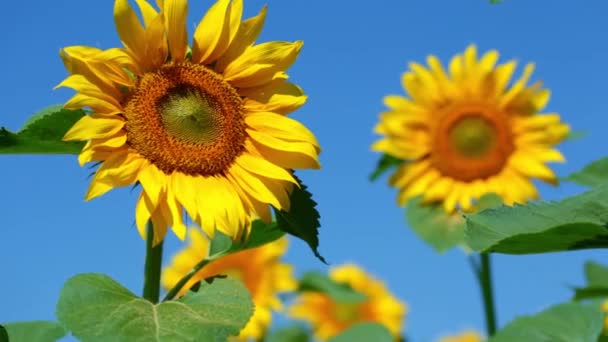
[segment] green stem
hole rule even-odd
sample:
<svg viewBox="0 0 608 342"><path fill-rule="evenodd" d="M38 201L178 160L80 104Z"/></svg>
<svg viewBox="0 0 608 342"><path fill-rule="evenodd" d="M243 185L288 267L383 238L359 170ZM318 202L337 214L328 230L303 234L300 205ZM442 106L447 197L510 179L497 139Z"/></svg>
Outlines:
<svg viewBox="0 0 608 342"><path fill-rule="evenodd" d="M488 338L494 335L496 331L496 317L492 283L490 255L486 253L482 253L480 256L480 260L479 267L477 271L477 275L482 293L482 298L483 298L486 321L486 327Z"/></svg>
<svg viewBox="0 0 608 342"><path fill-rule="evenodd" d="M209 259L204 259L192 268L193 269L178 281L176 285L172 288L170 290L163 299L163 301L171 300L176 297L179 292L188 281L205 266L212 260Z"/></svg>
<svg viewBox="0 0 608 342"><path fill-rule="evenodd" d="M147 227L146 253L144 277L143 297L148 300L154 303L158 303L160 294L160 289L161 267L162 261L163 241L153 247L154 235L154 230L152 222L148 222Z"/></svg>

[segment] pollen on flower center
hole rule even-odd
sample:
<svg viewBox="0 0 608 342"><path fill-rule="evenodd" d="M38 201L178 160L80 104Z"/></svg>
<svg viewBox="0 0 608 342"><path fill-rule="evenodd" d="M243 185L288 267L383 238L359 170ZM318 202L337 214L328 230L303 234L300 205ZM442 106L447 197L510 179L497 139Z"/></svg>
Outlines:
<svg viewBox="0 0 608 342"><path fill-rule="evenodd" d="M353 303L334 303L334 313L336 318L341 321L347 323L357 320L359 317L359 304Z"/></svg>
<svg viewBox="0 0 608 342"><path fill-rule="evenodd" d="M165 65L155 72L144 74L130 95L125 106L127 141L129 145L167 174L177 171L192 175L213 175L223 173L243 150L246 136L242 105L242 100L234 88L227 83L217 74L204 66L187 63Z"/></svg>
<svg viewBox="0 0 608 342"><path fill-rule="evenodd" d="M431 157L433 164L446 176L464 181L487 178L497 174L502 170L514 149L514 145L508 117L503 113L482 105L468 105L447 108L434 128L433 137L433 150Z"/></svg>
<svg viewBox="0 0 608 342"><path fill-rule="evenodd" d="M454 125L449 133L449 138L453 144L455 149L463 155L469 157L481 157L487 154L493 148L495 143L496 131L493 125L487 120L477 113L471 113L470 116L464 116L457 122Z"/></svg>

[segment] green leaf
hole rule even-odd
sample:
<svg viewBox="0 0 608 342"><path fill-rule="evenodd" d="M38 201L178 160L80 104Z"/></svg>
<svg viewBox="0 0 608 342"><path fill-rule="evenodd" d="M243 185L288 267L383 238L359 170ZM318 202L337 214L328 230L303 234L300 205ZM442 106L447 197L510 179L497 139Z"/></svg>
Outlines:
<svg viewBox="0 0 608 342"><path fill-rule="evenodd" d="M598 298L608 298L608 286L590 286L582 288L574 288L575 292L575 296L574 296L573 300L582 300Z"/></svg>
<svg viewBox="0 0 608 342"><path fill-rule="evenodd" d="M604 286L608 287L608 267L595 262L590 261L586 262L584 267L587 283L587 285L594 286Z"/></svg>
<svg viewBox="0 0 608 342"><path fill-rule="evenodd" d="M307 291L322 292L326 294L336 301L343 303L358 303L366 300L367 297L351 288L348 284L336 282L327 276L327 275L316 272L306 272L299 281L299 287L298 291Z"/></svg>
<svg viewBox="0 0 608 342"><path fill-rule="evenodd" d="M5 327L11 342L54 342L60 339L66 335L66 332L63 326L56 322L48 321L29 321L25 322L16 322L5 324ZM0 341L2 341L1 333L0 331Z"/></svg>
<svg viewBox="0 0 608 342"><path fill-rule="evenodd" d="M608 268L600 264L593 262L587 262L585 264L586 286L581 288L574 288L575 293L574 300L584 300L596 298L608 298Z"/></svg>
<svg viewBox="0 0 608 342"><path fill-rule="evenodd" d="M285 232L281 230L275 222L267 224L260 220L255 220L252 224L251 232L246 240L242 242L235 242L228 236L218 231L215 236L210 245L210 251L208 259L211 260L217 259L228 254L236 253L247 249L256 248L268 243L270 243L280 238L285 235Z"/></svg>
<svg viewBox="0 0 608 342"><path fill-rule="evenodd" d="M83 342L94 341L136 342L153 341L225 341L230 336L237 335L247 322L254 310L248 290L239 281L231 279L215 279L211 285L202 284L198 292L189 294L177 300L166 301L156 305L144 299L140 298L106 275L90 273L78 275L68 280L62 290L57 307L57 317L72 334Z"/></svg>
<svg viewBox="0 0 608 342"><path fill-rule="evenodd" d="M77 121L86 114L83 110L69 110L63 109L62 105L52 105L38 112L31 117L20 131L16 133L11 132L2 127L0 129L0 154L78 154L84 145L84 142L65 142L61 140L65 134L73 125Z"/></svg>
<svg viewBox="0 0 608 342"><path fill-rule="evenodd" d="M566 303L554 306L538 314L529 316L524 316L517 318L507 325L494 336L487 341L489 342L537 341L566 342L582 342L597 341L603 326L603 314L598 306L579 303Z"/></svg>
<svg viewBox="0 0 608 342"><path fill-rule="evenodd" d="M290 195L290 207L289 211L275 209L275 214L278 226L282 230L305 241L309 246L316 257L324 263L327 264L326 260L322 257L318 251L319 240L318 237L318 230L320 226L319 220L320 216L316 208L316 203L312 198L312 194L308 191L306 186L294 175L301 187L295 187Z"/></svg>
<svg viewBox="0 0 608 342"><path fill-rule="evenodd" d="M473 250L480 252L494 252L510 254L524 254L608 247L608 186L601 186L588 192L571 197L558 202L539 202L511 207L504 206L486 210L476 214L466 215L467 221L465 232L465 237L468 244Z"/></svg>
<svg viewBox="0 0 608 342"><path fill-rule="evenodd" d="M458 245L464 244L464 220L460 213L448 215L440 204L421 204L421 196L411 199L406 208L406 220L411 229L423 240L439 252L443 252Z"/></svg>
<svg viewBox="0 0 608 342"><path fill-rule="evenodd" d="M593 162L584 167L582 170L572 173L563 180L569 181L580 184L585 186L594 187L604 184L608 183L608 156L599 160Z"/></svg>
<svg viewBox="0 0 608 342"><path fill-rule="evenodd" d="M299 326L290 326L278 329L270 333L264 340L264 342L309 342L311 339L307 331L303 327Z"/></svg>
<svg viewBox="0 0 608 342"><path fill-rule="evenodd" d="M367 342L371 341L376 342L394 342L394 339L387 328L380 324L367 322L354 325L342 333L328 340L328 342Z"/></svg>
<svg viewBox="0 0 608 342"><path fill-rule="evenodd" d="M4 326L0 325L0 342L9 342L9 338L8 333L5 328Z"/></svg>
<svg viewBox="0 0 608 342"><path fill-rule="evenodd" d="M369 179L371 181L377 180L380 176L394 168L406 162L405 161L387 154L383 154L380 159L379 159L375 170L370 174Z"/></svg>

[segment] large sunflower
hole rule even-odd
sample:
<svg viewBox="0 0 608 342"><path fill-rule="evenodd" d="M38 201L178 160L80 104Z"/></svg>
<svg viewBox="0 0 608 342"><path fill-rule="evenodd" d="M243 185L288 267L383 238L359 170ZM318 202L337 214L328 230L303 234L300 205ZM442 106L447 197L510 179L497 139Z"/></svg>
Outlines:
<svg viewBox="0 0 608 342"><path fill-rule="evenodd" d="M496 66L499 54L495 51L489 51L478 60L475 45L470 45L462 55L457 55L450 61L448 73L434 55L427 58L428 68L416 63L410 63L410 70L403 75L402 83L410 98L394 95L386 96L384 101L389 110L381 115L375 131L385 137L373 144L372 149L404 160L390 179L390 183L400 190L398 201L401 206L413 197L422 195L425 202L442 202L444 209L451 213L456 209L473 210L474 200L486 193L497 193L505 203L523 202L539 197L531 179L536 178L549 183L557 183L556 175L545 163L565 161L563 155L552 147L563 140L569 132L569 127L561 122L558 113L539 114L549 100L550 92L538 82L530 86L526 85L534 68L533 64L527 64L520 79L508 85L517 64L513 61Z"/></svg>
<svg viewBox="0 0 608 342"><path fill-rule="evenodd" d="M389 330L396 340L400 338L404 317L407 311L407 306L392 295L382 282L367 274L356 265L349 264L336 267L331 270L329 275L332 280L338 283L345 284L367 297L365 301L358 303L345 303L337 302L327 295L320 292L301 292L296 303L290 308L289 313L292 317L305 320L311 323L316 337L324 341L340 333L355 324L363 322L376 322L382 324Z"/></svg>
<svg viewBox="0 0 608 342"><path fill-rule="evenodd" d="M238 340L260 339L271 324L272 310L281 309L281 302L277 296L279 292L291 291L295 290L297 284L292 274L292 266L280 262L281 256L286 252L288 240L285 237L260 247L231 254L211 262L200 271L194 275L190 281L186 283L179 294L181 296L198 281L219 274L228 275L240 279L250 292L255 306L254 314L240 334ZM163 271L162 283L165 288L170 289L198 263L209 254L209 240L197 229L189 229L189 235L190 245L174 256L173 263Z"/></svg>
<svg viewBox="0 0 608 342"><path fill-rule="evenodd" d="M187 0L156 0L159 12L145 0L137 0L144 26L127 0L115 0L114 15L117 31L125 47L105 50L80 46L67 47L60 53L71 76L58 85L75 89L78 93L65 104L66 109L89 108L94 112L82 118L65 135L64 139L88 141L79 156L79 163L101 162L86 195L87 200L101 195L113 188L138 183L142 189L136 207L136 224L143 237L146 223L151 220L155 228L154 243L161 242L169 226L182 240L186 233L183 210L211 236L216 228L235 238L239 237L255 216L268 222L271 218L269 205L283 210L290 206L288 194L296 182L290 169L319 168L318 155L320 148L313 134L300 123L285 116L305 103L306 97L299 87L287 81L286 69L295 61L303 42L271 42L253 45L262 27L266 12L265 8L256 16L241 22L243 0L220 0L213 4L196 28L190 49L186 27Z"/></svg>

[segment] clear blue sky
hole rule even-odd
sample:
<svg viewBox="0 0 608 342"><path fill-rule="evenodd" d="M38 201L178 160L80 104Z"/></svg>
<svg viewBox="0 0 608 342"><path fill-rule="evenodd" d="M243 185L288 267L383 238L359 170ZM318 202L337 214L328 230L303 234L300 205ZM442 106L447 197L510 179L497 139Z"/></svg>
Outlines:
<svg viewBox="0 0 608 342"><path fill-rule="evenodd" d="M331 263L356 262L386 281L389 287L410 306L405 329L413 341L431 341L443 334L467 328L483 329L484 323L478 289L463 253L458 249L439 256L407 229L402 209L395 206L395 191L387 186L385 179L371 185L366 179L379 157L368 149L376 137L371 133L386 93L401 93L400 76L409 60L423 61L430 52L445 60L474 42L482 50L499 49L502 61L513 58L538 63L533 79L542 79L553 94L547 111L557 111L577 130L588 131L588 137L561 145L569 163L554 167L563 176L608 152L606 84L608 77L608 21L604 20L608 5L603 1L506 0L501 5L490 5L487 0L443 0L325 1L245 0L245 12L250 17L268 2L269 10L261 41L303 39L305 47L289 75L309 94L309 103L294 115L313 130L324 148L321 158L323 170L299 173L314 193L322 216L321 251ZM0 261L3 275L0 284L0 322L36 319L54 319L54 305L64 280L79 272L100 272L107 273L137 293L141 290L144 243L133 226L136 195L128 189L117 190L86 204L83 200L90 170L78 166L75 156L0 156L1 218ZM0 12L0 64L2 68L0 124L18 130L30 114L50 104L65 102L73 92L69 90L51 91L66 75L57 50L66 45L86 45L107 48L119 45L112 17L113 0L8 1ZM582 264L589 259L608 262L608 252L587 251L530 256L498 256L494 257L498 318L501 325L519 314L532 313L554 303L570 299L569 285L582 284ZM298 272L324 268L303 243L293 240L286 260L295 264ZM541 187L544 198L556 199L582 190L566 183L559 188ZM211 0L191 0L188 27L192 30ZM168 256L178 248L180 241L170 235L166 250Z"/></svg>

